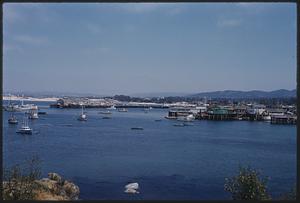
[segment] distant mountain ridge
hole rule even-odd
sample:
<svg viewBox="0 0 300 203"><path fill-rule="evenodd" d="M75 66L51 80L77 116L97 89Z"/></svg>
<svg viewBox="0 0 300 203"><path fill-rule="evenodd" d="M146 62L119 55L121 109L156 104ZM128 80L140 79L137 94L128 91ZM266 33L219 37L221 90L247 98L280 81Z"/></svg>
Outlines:
<svg viewBox="0 0 300 203"><path fill-rule="evenodd" d="M214 99L222 98L227 99L244 99L267 98L283 98L296 97L296 89L293 90L279 89L280 90L270 91L255 90L249 91L243 91L229 90L219 91L205 92L193 94L192 93L172 92L149 93L145 93L131 94L130 97L150 98L163 97L174 97L197 98L205 98L203 97ZM23 92L4 92L3 96L4 95L14 94L21 95L37 97L45 96L52 97L72 96L83 97L106 97L110 95L97 94L93 93L81 93L59 92L53 92L49 91L41 92L31 92L25 91Z"/></svg>
<svg viewBox="0 0 300 203"><path fill-rule="evenodd" d="M135 97L145 97L143 98L147 97L151 98L156 97L171 97L169 96L176 97L183 97L191 94L191 93L175 92L151 92L149 93L139 93L131 94L128 96Z"/></svg>
<svg viewBox="0 0 300 203"><path fill-rule="evenodd" d="M296 89L292 90L280 89L279 90L271 91L251 90L253 91L238 91L230 90L220 91L206 92L189 95L186 97L197 98L204 98L204 97L216 99L216 98L233 99L241 99L246 98L244 99L259 98L279 98L296 97Z"/></svg>

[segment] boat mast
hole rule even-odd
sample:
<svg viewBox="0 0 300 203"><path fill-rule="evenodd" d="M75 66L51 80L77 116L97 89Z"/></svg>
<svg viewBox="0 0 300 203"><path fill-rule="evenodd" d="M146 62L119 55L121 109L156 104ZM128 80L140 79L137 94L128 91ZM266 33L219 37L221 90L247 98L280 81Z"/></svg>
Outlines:
<svg viewBox="0 0 300 203"><path fill-rule="evenodd" d="M24 95L23 93L21 103L21 106L25 105L24 104L24 98L23 100Z"/></svg>
<svg viewBox="0 0 300 203"><path fill-rule="evenodd" d="M9 99L10 97L9 101L9 105L11 105L11 94L9 94Z"/></svg>

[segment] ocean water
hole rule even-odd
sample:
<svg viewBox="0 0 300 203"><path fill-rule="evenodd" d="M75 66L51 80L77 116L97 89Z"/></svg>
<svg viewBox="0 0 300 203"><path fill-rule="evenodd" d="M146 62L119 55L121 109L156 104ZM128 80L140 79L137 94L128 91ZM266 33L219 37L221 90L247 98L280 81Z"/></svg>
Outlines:
<svg viewBox="0 0 300 203"><path fill-rule="evenodd" d="M80 199L114 199L141 199L162 200L171 199L203 200L230 199L230 195L224 191L225 177L230 177L236 174L240 165L245 166L249 165L261 170L262 175L269 176L268 189L273 196L277 197L282 193L289 191L296 184L296 126L290 125L274 125L264 122L234 121L194 121L192 126L178 127L174 126L178 121L164 119L167 114L168 109L153 109L146 113L141 109L128 109L128 112L122 112L112 111L112 119L102 119L104 115L97 113L104 109L86 109L88 116L88 122L79 122L76 117L81 113L81 109L60 109L48 108L49 103L39 102L38 105L42 106L47 113L36 120L30 120L29 124L35 132L31 135L23 135L15 133L19 126L8 125L7 120L10 114L3 111L3 165L8 167L37 155L41 160L42 173L45 178L48 172L57 172L65 178L74 181L80 188ZM124 186L131 182L138 182L140 186L140 194L124 194ZM21 122L23 117L22 113L15 114ZM132 127L143 127L145 130L131 130ZM154 120L161 119L160 123Z"/></svg>

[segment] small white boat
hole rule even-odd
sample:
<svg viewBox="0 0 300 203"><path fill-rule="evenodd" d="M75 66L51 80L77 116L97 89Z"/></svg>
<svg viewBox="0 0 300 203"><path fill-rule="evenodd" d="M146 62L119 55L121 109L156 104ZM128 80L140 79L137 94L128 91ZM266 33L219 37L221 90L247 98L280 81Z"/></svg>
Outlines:
<svg viewBox="0 0 300 203"><path fill-rule="evenodd" d="M170 119L174 120L178 118L174 116L165 116L166 119Z"/></svg>
<svg viewBox="0 0 300 203"><path fill-rule="evenodd" d="M29 126L27 121L24 117L23 122L21 127L17 132L17 133L24 134L32 134L32 130Z"/></svg>
<svg viewBox="0 0 300 203"><path fill-rule="evenodd" d="M195 120L194 114L193 116L192 114L184 117L179 117L176 119L182 121L186 122L190 122L194 120Z"/></svg>
<svg viewBox="0 0 300 203"><path fill-rule="evenodd" d="M118 112L125 112L129 111L125 108L122 108L118 109Z"/></svg>
<svg viewBox="0 0 300 203"><path fill-rule="evenodd" d="M13 103L12 103L11 99L11 95L10 94L10 99L8 105L4 106L4 110L11 112L13 112L20 111L19 106Z"/></svg>
<svg viewBox="0 0 300 203"><path fill-rule="evenodd" d="M83 109L83 104L82 106L82 111L78 118L79 121L87 121L87 116L88 115L84 114Z"/></svg>
<svg viewBox="0 0 300 203"><path fill-rule="evenodd" d="M111 110L116 110L117 109L114 105L108 108L106 109Z"/></svg>
<svg viewBox="0 0 300 203"><path fill-rule="evenodd" d="M29 113L29 114L28 118L31 119L38 119L38 112L34 110L30 110Z"/></svg>
<svg viewBox="0 0 300 203"><path fill-rule="evenodd" d="M32 110L38 110L38 106L34 104L24 104L24 102L25 101L21 100L21 105L18 105L17 109L21 111Z"/></svg>
<svg viewBox="0 0 300 203"><path fill-rule="evenodd" d="M270 122L271 120L271 116L269 114L268 116L264 116L263 119L265 121Z"/></svg>
<svg viewBox="0 0 300 203"><path fill-rule="evenodd" d="M8 123L11 124L18 124L18 121L16 117L12 114L11 113L11 117L8 119Z"/></svg>
<svg viewBox="0 0 300 203"><path fill-rule="evenodd" d="M144 108L144 112L147 113L153 108L151 107L146 107L148 108Z"/></svg>
<svg viewBox="0 0 300 203"><path fill-rule="evenodd" d="M109 111L101 111L99 112L97 113L99 114L113 114Z"/></svg>

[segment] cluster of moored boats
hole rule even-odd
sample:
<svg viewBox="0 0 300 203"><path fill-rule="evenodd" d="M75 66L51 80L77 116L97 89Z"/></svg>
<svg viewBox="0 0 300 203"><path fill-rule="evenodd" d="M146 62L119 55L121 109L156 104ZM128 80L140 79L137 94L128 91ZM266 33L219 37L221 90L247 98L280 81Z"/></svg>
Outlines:
<svg viewBox="0 0 300 203"><path fill-rule="evenodd" d="M29 110L24 113L24 115L21 127L16 131L17 133L26 134L32 134L32 128L29 127L28 123L28 119L36 119L38 118L38 114L37 110ZM17 118L13 112L12 112L8 120L8 123L12 125L15 125L19 123ZM45 113L44 111L43 114Z"/></svg>
<svg viewBox="0 0 300 203"><path fill-rule="evenodd" d="M24 104L23 100L22 99L21 104L14 104L10 101L8 105L6 106L4 106L4 110L11 112L8 122L11 125L17 125L19 122L16 116L15 115L16 112L24 112L24 115L22 123L20 128L16 131L17 133L26 134L32 134L33 130L29 127L28 123L28 119L37 119L40 117L37 115L42 114L46 114L46 112L39 112L38 110L38 106L34 104Z"/></svg>
<svg viewBox="0 0 300 203"><path fill-rule="evenodd" d="M110 116L107 116L113 114L112 113L110 110L118 110L118 112L125 112L129 111L125 108L119 108L117 109L117 108L113 106L105 109L107 110L105 111L101 111L97 113L100 114L101 114L108 115L103 117L101 118L105 119L109 119L111 118ZM85 106L81 105L82 109L81 107L81 113L78 118L79 121L87 121L87 117L88 119L86 112L84 112L84 107Z"/></svg>
<svg viewBox="0 0 300 203"><path fill-rule="evenodd" d="M17 105L10 103L5 107L3 108L7 111L11 112L11 114L8 120L8 124L14 125L18 124L18 120L16 116L15 117L15 112L25 111L21 127L16 131L17 133L26 134L32 134L33 131L28 124L28 119L37 119L39 118L38 114L46 114L46 112L40 112L38 111L38 107L34 104L24 104L22 100L21 105ZM124 108L116 108L115 106L111 106L113 107L106 108L106 110L98 112L98 114L104 114L103 119L111 119L111 114L112 114L111 110L116 110L119 112L128 112L128 109ZM182 123L177 123L173 125L176 126L181 127L191 125L186 123L188 121L192 121L196 118L192 115L187 115L189 116L179 117L177 119L178 121L182 121ZM77 120L82 121L87 121L88 119L87 113L84 110L84 105L81 105L81 112L78 117ZM145 108L143 109L144 113L148 113L152 108L150 106L149 108ZM133 127L130 129L135 130L143 130L143 128L141 127ZM162 121L161 119L156 119L155 121L157 122Z"/></svg>

